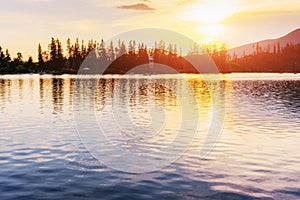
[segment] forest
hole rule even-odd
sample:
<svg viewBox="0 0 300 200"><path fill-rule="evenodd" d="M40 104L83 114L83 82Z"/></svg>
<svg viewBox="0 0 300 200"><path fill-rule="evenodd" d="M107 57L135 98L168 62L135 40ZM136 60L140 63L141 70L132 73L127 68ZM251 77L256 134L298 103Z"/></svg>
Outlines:
<svg viewBox="0 0 300 200"><path fill-rule="evenodd" d="M67 40L65 50L60 40L52 37L50 42L45 50L43 50L40 43L37 48L37 61L33 61L32 57L25 59L20 51L13 59L8 49L4 50L0 47L0 74L40 73L41 74L47 73L54 74L76 74L85 58L91 53L97 53L96 59L100 60L102 64L106 62L109 66L104 73L109 73L113 74L117 73L122 74L135 67L140 65L149 63L149 57L153 58L153 62L170 66L180 73L197 73L197 71L183 56L179 47L179 50L175 44L167 44L163 41L156 42L153 48L148 48L144 43L138 43L133 39L127 44L123 41L119 40L117 44L110 43L106 45L103 39L99 43L94 40L89 40L86 44L83 40L81 41L77 38L73 44L70 39ZM296 73L300 72L300 44L287 44L283 46L279 43L262 48L258 42L253 48L253 54L245 55L239 57L235 54L229 55L225 44L218 45L214 44L199 45L195 43L187 55L195 55L203 53L203 49L212 58L221 73L244 72L275 72L279 73L288 72Z"/></svg>
<svg viewBox="0 0 300 200"><path fill-rule="evenodd" d="M294 44L288 43L283 46L278 42L268 46L264 48L258 43L252 46L253 50L253 53L249 55L244 55L240 57L234 54L233 56L227 56L226 71L231 72L266 72L289 73L300 73L300 44Z"/></svg>

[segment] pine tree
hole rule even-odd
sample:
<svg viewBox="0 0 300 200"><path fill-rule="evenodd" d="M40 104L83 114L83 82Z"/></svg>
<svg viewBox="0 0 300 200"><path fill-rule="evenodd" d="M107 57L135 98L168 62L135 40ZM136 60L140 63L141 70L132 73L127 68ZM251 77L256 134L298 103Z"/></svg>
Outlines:
<svg viewBox="0 0 300 200"><path fill-rule="evenodd" d="M98 54L99 52L99 56L100 58L102 64L103 62L106 63L108 59L105 46L105 43L103 39L101 39L101 42L99 46L99 50Z"/></svg>
<svg viewBox="0 0 300 200"><path fill-rule="evenodd" d="M1 68L5 68L6 66L5 55L3 51L2 52L2 48L0 45L0 71L2 71Z"/></svg>
<svg viewBox="0 0 300 200"><path fill-rule="evenodd" d="M110 60L111 62L115 60L115 53L113 43L111 40L108 51L109 58L109 62Z"/></svg>
<svg viewBox="0 0 300 200"><path fill-rule="evenodd" d="M57 48L56 59L61 60L63 60L63 51L61 43L58 38L57 40L56 38L56 46Z"/></svg>
<svg viewBox="0 0 300 200"><path fill-rule="evenodd" d="M44 59L43 58L41 45L39 42L38 49L38 63L41 68L44 64Z"/></svg>
<svg viewBox="0 0 300 200"><path fill-rule="evenodd" d="M120 44L119 49L118 56L122 56L122 55L126 54L126 47L124 42L123 40Z"/></svg>
<svg viewBox="0 0 300 200"><path fill-rule="evenodd" d="M56 70L61 71L64 67L64 59L62 46L60 41L58 40L60 39L56 39L56 46L57 50L56 55L55 66L56 64Z"/></svg>
<svg viewBox="0 0 300 200"><path fill-rule="evenodd" d="M50 56L50 61L53 62L54 62L57 56L57 52L56 43L55 39L52 37L51 39L51 43L49 44Z"/></svg>
<svg viewBox="0 0 300 200"><path fill-rule="evenodd" d="M68 38L66 44L68 55L68 59L72 57L72 49L71 42L70 38Z"/></svg>
<svg viewBox="0 0 300 200"><path fill-rule="evenodd" d="M75 69L78 70L80 66L81 62L81 54L80 49L79 40L77 37L76 40L73 51L73 56Z"/></svg>
<svg viewBox="0 0 300 200"><path fill-rule="evenodd" d="M84 43L84 40L82 40L81 49L81 57L83 61L87 55L87 49Z"/></svg>

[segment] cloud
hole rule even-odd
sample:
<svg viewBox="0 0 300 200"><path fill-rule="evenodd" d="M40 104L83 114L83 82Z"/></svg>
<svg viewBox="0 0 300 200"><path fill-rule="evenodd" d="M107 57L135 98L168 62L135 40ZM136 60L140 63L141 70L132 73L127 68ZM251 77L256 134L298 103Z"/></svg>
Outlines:
<svg viewBox="0 0 300 200"><path fill-rule="evenodd" d="M125 5L118 6L116 7L120 9L133 10L149 11L156 10L156 9L151 7L144 3L139 3L135 4Z"/></svg>
<svg viewBox="0 0 300 200"><path fill-rule="evenodd" d="M177 5L182 6L180 5L184 5L195 2L195 0L179 0L177 3Z"/></svg>
<svg viewBox="0 0 300 200"><path fill-rule="evenodd" d="M53 0L17 0L17 2L28 3L39 3L50 2Z"/></svg>

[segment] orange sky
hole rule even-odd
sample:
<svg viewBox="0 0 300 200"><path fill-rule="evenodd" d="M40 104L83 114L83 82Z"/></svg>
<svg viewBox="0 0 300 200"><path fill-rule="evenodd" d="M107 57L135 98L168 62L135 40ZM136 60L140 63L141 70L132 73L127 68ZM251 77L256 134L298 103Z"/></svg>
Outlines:
<svg viewBox="0 0 300 200"><path fill-rule="evenodd" d="M268 38L275 38L283 35L295 29L300 27L300 7L299 0L288 0L284 1L280 0L170 0L166 1L158 0L117 0L113 1L99 0L12 0L1 2L0 13L0 44L4 49L8 48L14 58L18 50L24 53L24 57L31 56L36 57L37 46L40 41L44 49L46 49L51 37L59 37L64 43L69 36L74 41L76 37L86 40L91 38L99 40L101 38L108 39L112 36L130 30L138 28L164 28L174 30L190 37L197 42L205 42L212 41L223 42L231 47Z"/></svg>

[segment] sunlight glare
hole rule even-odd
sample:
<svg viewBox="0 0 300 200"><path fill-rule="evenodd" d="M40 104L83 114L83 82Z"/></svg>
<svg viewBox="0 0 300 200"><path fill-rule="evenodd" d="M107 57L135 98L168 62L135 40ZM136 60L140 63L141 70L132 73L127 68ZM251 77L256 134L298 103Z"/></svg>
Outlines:
<svg viewBox="0 0 300 200"><path fill-rule="evenodd" d="M206 23L217 23L225 19L233 14L238 11L237 1L235 0L226 1L226 6L224 6L224 1L222 0L213 0L207 1L209 0L205 0L200 3L199 2L191 5L187 8L183 15L183 18L190 21L194 21Z"/></svg>
<svg viewBox="0 0 300 200"><path fill-rule="evenodd" d="M223 32L223 28L221 24L217 24L218 23L214 24L208 24L204 26L205 30L209 36L213 37L218 35L222 33Z"/></svg>

